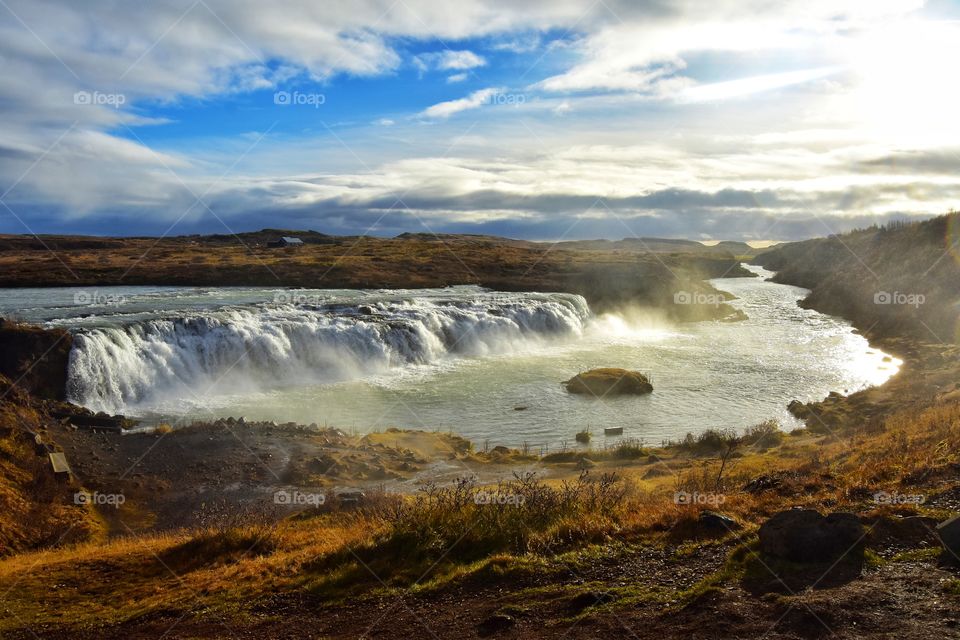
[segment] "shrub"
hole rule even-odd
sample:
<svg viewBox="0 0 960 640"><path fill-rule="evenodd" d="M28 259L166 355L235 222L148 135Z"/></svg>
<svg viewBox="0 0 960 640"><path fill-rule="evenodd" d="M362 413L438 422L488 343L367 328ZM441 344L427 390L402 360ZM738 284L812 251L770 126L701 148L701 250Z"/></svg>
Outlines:
<svg viewBox="0 0 960 640"><path fill-rule="evenodd" d="M739 442L739 437L733 429L709 429L699 434L687 433L682 441L673 445L680 449L694 455L713 455L725 452Z"/></svg>
<svg viewBox="0 0 960 640"><path fill-rule="evenodd" d="M752 446L758 449L766 449L778 446L783 442L784 434L780 429L778 423L773 420L769 420L745 429L742 442L746 446Z"/></svg>
<svg viewBox="0 0 960 640"><path fill-rule="evenodd" d="M561 483L559 487L553 487L538 479L533 472L515 474L512 480L501 482L493 489L485 489L470 479L462 479L452 486L426 485L414 499L401 503L389 518L390 532L375 546L378 551L390 550L405 557L418 554L470 562L500 552L523 554L528 552L550 550L584 541L598 541L617 528L626 488L616 474L605 474L595 479L585 472L574 481Z"/></svg>
<svg viewBox="0 0 960 640"><path fill-rule="evenodd" d="M635 459L647 456L649 452L643 445L643 441L635 438L626 438L619 441L614 447L612 451L612 457L619 459Z"/></svg>

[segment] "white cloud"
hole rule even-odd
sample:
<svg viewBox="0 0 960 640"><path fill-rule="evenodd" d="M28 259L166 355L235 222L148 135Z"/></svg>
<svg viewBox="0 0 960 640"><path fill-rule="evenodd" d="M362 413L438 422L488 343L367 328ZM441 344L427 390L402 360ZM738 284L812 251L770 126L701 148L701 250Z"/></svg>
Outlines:
<svg viewBox="0 0 960 640"><path fill-rule="evenodd" d="M553 92L577 92L595 90L644 92L653 94L674 93L691 84L680 82L666 90L662 80L686 70L688 54L708 52L719 53L794 51L798 52L831 51L843 38L894 16L901 18L923 5L917 0L837 3L824 0L796 1L769 3L754 0L745 2L715 2L706 7L700 3L676 3L674 13L648 16L645 20L624 20L590 32L575 45L581 60L571 67L538 83L536 87Z"/></svg>
<svg viewBox="0 0 960 640"><path fill-rule="evenodd" d="M401 192L409 206L438 220L543 219L604 197L629 216L651 212L697 224L697 215L722 223L725 215L817 212L844 215L940 211L960 196L960 183L949 153L934 154L953 133L952 99L930 100L930 96L950 96L949 55L923 65L956 36L951 29L932 40L921 27L905 47L887 47L920 0L793 1L737 0L659 2L655 0L490 0L324 3L292 0L279 9L258 0L210 0L194 5L173 0L145 3L77 3L70 0L5 0L30 31L9 15L0 25L0 178L7 187L26 174L4 200L16 207L49 207L68 217L112 215L175 221L206 188L221 214L242 217L254 211L333 207L329 223L347 225ZM339 75L388 76L401 69L409 43L438 43L485 42L471 50L439 50L414 59L439 87L485 73L487 51L544 52L527 73L495 82L533 85L519 118L499 118L509 110L491 109L466 139L452 115L488 104L499 89L488 88L411 112L432 121L430 128L390 107L390 118L365 113L352 131L338 130L356 156L331 137L238 135L187 140L177 152L142 143L126 128L161 122L143 105L218 98L311 78L328 83L334 96ZM787 100L773 100L762 91L810 81L822 70L844 65L862 53L871 67L864 74L878 99L869 101L875 131L860 130L865 108L851 78L831 78L831 87L793 87ZM930 135L929 148L891 143L890 132L915 134L903 121L920 103L937 105L909 124ZM78 90L124 96L123 106L74 103ZM888 25L874 48L859 51L856 45L879 24ZM889 82L891 71L911 89ZM896 157L895 168L876 160ZM570 34L544 43L550 33ZM680 97L679 103L649 100Z"/></svg>
<svg viewBox="0 0 960 640"><path fill-rule="evenodd" d="M413 64L419 71L421 75L428 71L434 70L439 71L457 71L462 72L484 66L488 63L485 58L469 50L462 50L456 51L447 49L442 51L425 53L413 57ZM466 79L467 73L460 73L450 77ZM456 82L460 80L452 80Z"/></svg>
<svg viewBox="0 0 960 640"><path fill-rule="evenodd" d="M430 118L447 118L457 113L467 110L478 108L489 102L492 96L496 95L500 91L496 88L486 88L474 92L464 98L447 101L436 104L424 110L420 115Z"/></svg>
<svg viewBox="0 0 960 640"><path fill-rule="evenodd" d="M448 50L441 53L438 68L442 70L465 70L485 66L487 61L482 57L468 50L460 51L452 51Z"/></svg>

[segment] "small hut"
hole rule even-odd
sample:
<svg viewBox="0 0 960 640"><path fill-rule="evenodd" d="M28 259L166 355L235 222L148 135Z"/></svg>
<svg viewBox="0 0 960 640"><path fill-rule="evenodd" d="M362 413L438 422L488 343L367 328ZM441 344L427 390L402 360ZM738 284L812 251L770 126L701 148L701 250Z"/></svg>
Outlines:
<svg viewBox="0 0 960 640"><path fill-rule="evenodd" d="M268 247L276 248L297 247L304 245L302 239L295 237L282 237L277 240L268 242Z"/></svg>

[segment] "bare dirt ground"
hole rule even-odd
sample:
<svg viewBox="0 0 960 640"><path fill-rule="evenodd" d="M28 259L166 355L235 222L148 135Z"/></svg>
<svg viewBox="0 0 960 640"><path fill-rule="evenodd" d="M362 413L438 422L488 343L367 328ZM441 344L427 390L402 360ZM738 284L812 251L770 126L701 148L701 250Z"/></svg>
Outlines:
<svg viewBox="0 0 960 640"><path fill-rule="evenodd" d="M262 519L277 519L305 507L289 497L293 492L332 495L343 492L370 490L413 493L424 480L440 480L472 474L484 482L495 482L518 468L514 465L478 462L468 455L469 441L446 433L390 431L366 436L353 436L336 429L266 423L219 422L187 427L167 433L111 433L76 429L60 424L51 427L53 438L63 447L78 483L88 491L125 496L120 509L108 504L98 510L111 526L111 532L122 534L149 530L158 531L202 525L228 511L239 517L255 515Z"/></svg>

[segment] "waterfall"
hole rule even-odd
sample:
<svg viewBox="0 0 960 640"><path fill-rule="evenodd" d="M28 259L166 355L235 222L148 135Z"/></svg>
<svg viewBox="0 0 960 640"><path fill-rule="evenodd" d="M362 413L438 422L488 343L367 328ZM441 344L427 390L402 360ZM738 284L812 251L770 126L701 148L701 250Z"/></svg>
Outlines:
<svg viewBox="0 0 960 640"><path fill-rule="evenodd" d="M365 304L259 304L204 311L162 312L153 317L115 326L77 329L69 367L68 394L71 401L90 408L115 413L172 398L200 399L210 393L255 390L345 380L412 365L437 363L448 358L492 355L527 349L549 338L580 335L591 313L583 297L566 294L483 294L479 295L381 300Z"/></svg>

